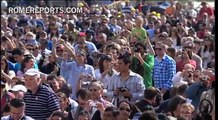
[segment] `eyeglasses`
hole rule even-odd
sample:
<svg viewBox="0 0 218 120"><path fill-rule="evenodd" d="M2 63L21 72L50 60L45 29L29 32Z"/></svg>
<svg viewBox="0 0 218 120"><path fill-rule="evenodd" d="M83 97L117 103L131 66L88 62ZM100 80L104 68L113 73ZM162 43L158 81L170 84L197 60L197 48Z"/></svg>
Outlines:
<svg viewBox="0 0 218 120"><path fill-rule="evenodd" d="M161 51L163 49L161 48L155 48L155 50L157 50Z"/></svg>
<svg viewBox="0 0 218 120"><path fill-rule="evenodd" d="M58 50L57 48L57 52L63 52L65 50Z"/></svg>
<svg viewBox="0 0 218 120"><path fill-rule="evenodd" d="M94 92L98 91L96 90L98 89L89 89L89 91Z"/></svg>
<svg viewBox="0 0 218 120"><path fill-rule="evenodd" d="M30 51L32 50L33 51L36 49L32 48L25 48Z"/></svg>
<svg viewBox="0 0 218 120"><path fill-rule="evenodd" d="M124 111L130 112L132 110L129 108L120 107L121 112L122 111L126 110Z"/></svg>

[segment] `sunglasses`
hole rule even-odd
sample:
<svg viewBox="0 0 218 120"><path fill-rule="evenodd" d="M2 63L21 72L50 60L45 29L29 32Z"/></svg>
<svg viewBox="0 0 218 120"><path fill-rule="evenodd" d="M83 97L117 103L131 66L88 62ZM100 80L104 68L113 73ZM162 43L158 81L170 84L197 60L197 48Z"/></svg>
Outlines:
<svg viewBox="0 0 218 120"><path fill-rule="evenodd" d="M98 90L96 89L89 89L90 92L96 92Z"/></svg>
<svg viewBox="0 0 218 120"><path fill-rule="evenodd" d="M121 112L122 111L126 110L124 111L130 112L132 110L129 108L120 107Z"/></svg>
<svg viewBox="0 0 218 120"><path fill-rule="evenodd" d="M157 50L161 51L163 49L161 48L155 48L155 50Z"/></svg>
<svg viewBox="0 0 218 120"><path fill-rule="evenodd" d="M25 48L30 51L32 50L33 51L36 49L32 48Z"/></svg>
<svg viewBox="0 0 218 120"><path fill-rule="evenodd" d="M57 50L57 52L63 52L65 50Z"/></svg>

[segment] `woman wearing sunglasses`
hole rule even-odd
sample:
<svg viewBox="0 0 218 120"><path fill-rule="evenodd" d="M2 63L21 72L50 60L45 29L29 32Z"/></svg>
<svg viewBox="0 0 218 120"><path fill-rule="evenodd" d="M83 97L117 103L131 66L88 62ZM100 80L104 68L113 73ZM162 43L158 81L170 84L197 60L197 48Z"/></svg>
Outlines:
<svg viewBox="0 0 218 120"><path fill-rule="evenodd" d="M133 104L129 103L128 101L124 100L125 101L121 101L118 106L119 110L119 120L129 120L135 118L140 114L140 110Z"/></svg>

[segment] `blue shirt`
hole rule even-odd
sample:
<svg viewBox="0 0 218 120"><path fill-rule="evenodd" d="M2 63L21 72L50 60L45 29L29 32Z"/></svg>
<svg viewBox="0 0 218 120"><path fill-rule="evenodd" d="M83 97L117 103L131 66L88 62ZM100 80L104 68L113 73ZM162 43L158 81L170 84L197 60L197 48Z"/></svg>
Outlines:
<svg viewBox="0 0 218 120"><path fill-rule="evenodd" d="M156 57L154 62L154 66L153 75L154 86L158 88L164 88L168 90L172 87L172 78L176 73L176 63L174 59L167 55L164 55L164 56L161 61L158 61L158 58Z"/></svg>
<svg viewBox="0 0 218 120"><path fill-rule="evenodd" d="M69 74L67 83L69 83L72 87L72 91L71 98L76 99L76 90L77 82L79 79L80 74L82 74L82 73L87 75L88 74L94 77L95 78L94 68L92 66L85 64L85 66L82 66L78 65L78 63L74 61L72 62L67 62L64 60L62 60L61 65L61 69L64 71L69 71Z"/></svg>
<svg viewBox="0 0 218 120"><path fill-rule="evenodd" d="M15 63L13 70L16 74L21 68L21 64L19 63ZM35 62L34 64L34 68L37 69L38 69L38 66Z"/></svg>
<svg viewBox="0 0 218 120"><path fill-rule="evenodd" d="M85 41L86 45L88 49L88 52L91 53L95 51L97 51L97 49L94 43L87 41ZM78 44L74 47L75 51L79 50L78 49Z"/></svg>

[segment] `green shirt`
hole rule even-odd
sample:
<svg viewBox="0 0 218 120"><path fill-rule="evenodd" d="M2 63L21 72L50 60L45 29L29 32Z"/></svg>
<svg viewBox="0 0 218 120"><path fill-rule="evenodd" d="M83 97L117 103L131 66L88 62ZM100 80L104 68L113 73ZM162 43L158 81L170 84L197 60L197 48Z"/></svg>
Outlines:
<svg viewBox="0 0 218 120"><path fill-rule="evenodd" d="M143 65L141 65L139 60L135 57L132 58L132 61L131 70L139 74L143 77L145 86L147 88L151 86L153 86L152 81L152 73L154 65L154 55L150 54L147 54L145 59L143 60L145 61Z"/></svg>
<svg viewBox="0 0 218 120"><path fill-rule="evenodd" d="M139 41L142 41L140 42L145 41L146 41L147 37L147 31L143 28L134 28L131 33L133 37L137 37Z"/></svg>

